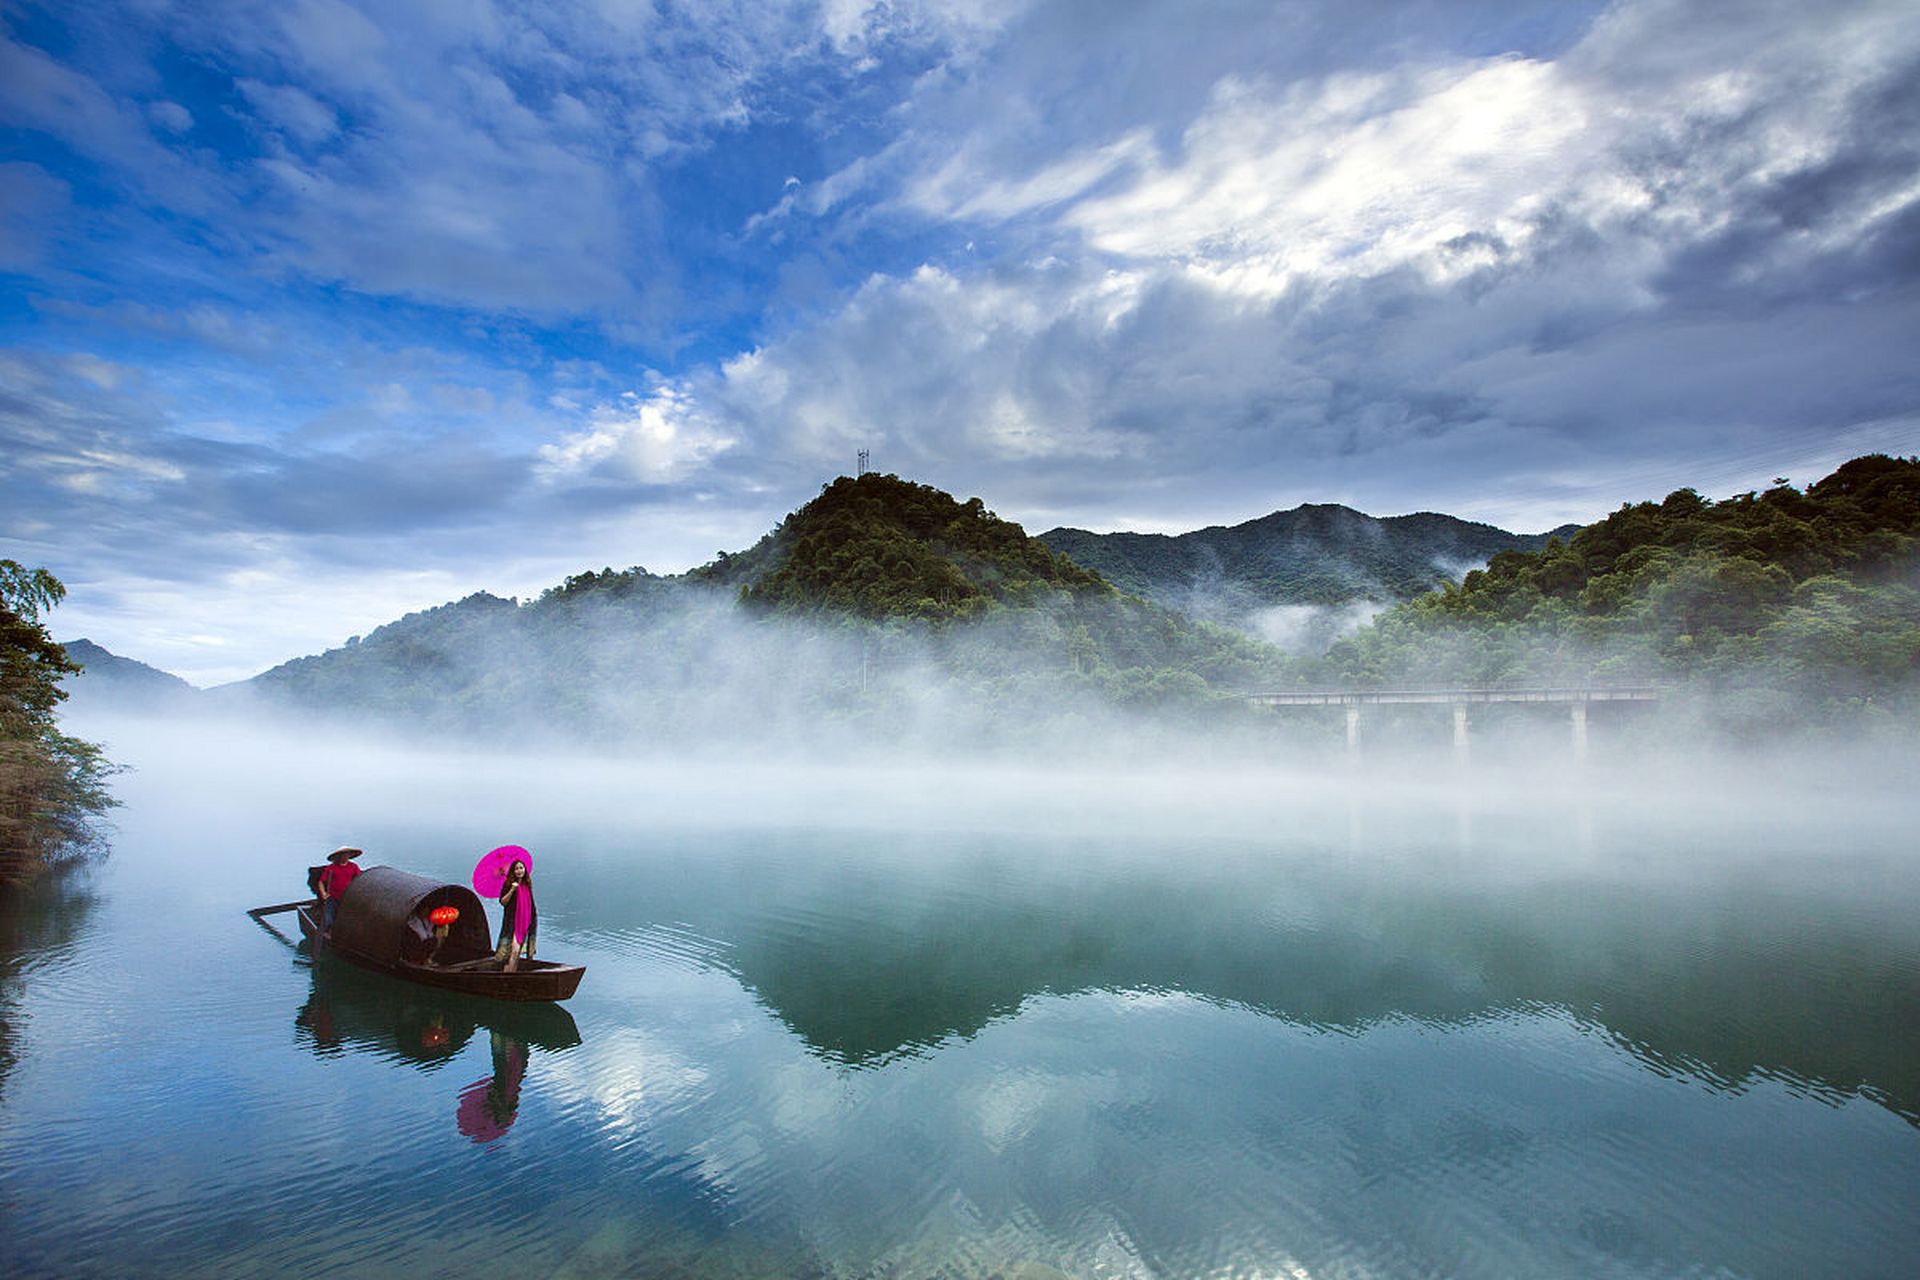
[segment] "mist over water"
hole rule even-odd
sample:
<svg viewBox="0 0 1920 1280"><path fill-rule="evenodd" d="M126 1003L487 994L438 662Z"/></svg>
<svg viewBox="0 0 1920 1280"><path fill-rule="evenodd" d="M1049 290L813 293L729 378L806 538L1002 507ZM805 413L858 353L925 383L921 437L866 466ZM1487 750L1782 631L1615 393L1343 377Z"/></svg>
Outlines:
<svg viewBox="0 0 1920 1280"><path fill-rule="evenodd" d="M1376 729L1358 766L1344 760L1337 720L1271 721L1268 749L1177 750L1172 733L1060 755L970 752L523 751L510 738L429 749L314 727L101 720L76 725L131 761L113 856L88 885L10 916L0 977L0 1174L10 1275L388 1275L429 1247L440 1267L566 1275L1899 1275L1920 1247L1920 948L1911 800L1847 757L1611 753L1597 712L1595 762L1573 769L1559 719L1488 724L1465 762L1452 753L1439 716ZM245 907L299 897L305 866L343 841L381 863L462 881L481 851L510 840L535 850L543 955L589 966L578 996L542 1013L451 998L300 955L246 919ZM315 1203L352 1206L328 1226Z"/></svg>

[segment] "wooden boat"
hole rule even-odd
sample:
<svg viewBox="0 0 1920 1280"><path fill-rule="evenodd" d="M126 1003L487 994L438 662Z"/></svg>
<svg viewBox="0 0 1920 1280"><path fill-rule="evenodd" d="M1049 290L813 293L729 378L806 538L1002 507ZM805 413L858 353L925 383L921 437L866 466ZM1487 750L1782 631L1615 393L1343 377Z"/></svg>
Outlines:
<svg viewBox="0 0 1920 1280"><path fill-rule="evenodd" d="M333 955L370 970L444 990L513 1001L560 1001L573 996L584 974L585 967L523 958L511 973L496 960L481 899L468 887L436 881L382 865L364 870L340 897L332 936L321 937L319 901L292 904L303 932L317 955ZM427 916L430 911L449 905L460 913L437 948Z"/></svg>
<svg viewBox="0 0 1920 1280"><path fill-rule="evenodd" d="M497 1034L521 1045L552 1053L580 1045L581 1034L566 1006L557 1002L501 1001L396 981L348 963L322 963L311 966L309 995L294 1017L296 1040L322 1058L338 1052L370 1053L407 1063L423 1071L435 1071L464 1051L476 1032Z"/></svg>

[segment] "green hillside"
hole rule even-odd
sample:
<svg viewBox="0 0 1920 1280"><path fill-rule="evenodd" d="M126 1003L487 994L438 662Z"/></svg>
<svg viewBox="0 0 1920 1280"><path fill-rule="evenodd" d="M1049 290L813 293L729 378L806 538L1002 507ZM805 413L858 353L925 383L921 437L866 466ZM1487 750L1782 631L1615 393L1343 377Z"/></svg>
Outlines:
<svg viewBox="0 0 1920 1280"><path fill-rule="evenodd" d="M695 571L695 578L741 584L743 601L754 606L792 612L855 615L875 620L906 617L937 621L979 617L996 607L1029 603L1059 591L1092 595L1111 594L1112 586L988 510L978 497L962 503L943 491L884 474L837 478L748 552Z"/></svg>
<svg viewBox="0 0 1920 1280"><path fill-rule="evenodd" d="M979 497L962 502L940 490L884 474L837 478L747 553L722 558L688 576L698 581L732 585L752 613L855 629L883 654L906 655L931 642L941 670L979 700L1008 700L1077 692L1124 705L1191 705L1278 677L1285 659L1270 648L1127 594L986 509Z"/></svg>
<svg viewBox="0 0 1920 1280"><path fill-rule="evenodd" d="M1660 500L1625 505L1609 517L1532 552L1504 551L1463 581L1398 608L1332 650L1320 668L1324 678L1382 684L1424 679L1517 680L1613 678L1681 679L1805 701L1862 705L1912 695L1920 658L1920 459L1876 455L1855 459L1803 491L1786 484L1713 502L1686 488Z"/></svg>

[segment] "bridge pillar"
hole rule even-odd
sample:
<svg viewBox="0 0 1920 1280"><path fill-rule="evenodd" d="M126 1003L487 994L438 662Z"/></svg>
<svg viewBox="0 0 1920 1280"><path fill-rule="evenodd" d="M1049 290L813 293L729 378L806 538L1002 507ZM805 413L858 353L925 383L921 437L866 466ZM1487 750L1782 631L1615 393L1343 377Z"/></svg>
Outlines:
<svg viewBox="0 0 1920 1280"><path fill-rule="evenodd" d="M1576 762L1585 762L1588 751L1588 734L1587 703L1576 701L1571 704L1571 730L1573 754Z"/></svg>
<svg viewBox="0 0 1920 1280"><path fill-rule="evenodd" d="M1453 708L1453 743L1456 756L1464 759L1469 752L1468 711L1466 703L1454 703Z"/></svg>
<svg viewBox="0 0 1920 1280"><path fill-rule="evenodd" d="M1350 758L1358 758L1360 751L1360 709L1358 704L1350 703L1345 706L1346 740L1347 753Z"/></svg>

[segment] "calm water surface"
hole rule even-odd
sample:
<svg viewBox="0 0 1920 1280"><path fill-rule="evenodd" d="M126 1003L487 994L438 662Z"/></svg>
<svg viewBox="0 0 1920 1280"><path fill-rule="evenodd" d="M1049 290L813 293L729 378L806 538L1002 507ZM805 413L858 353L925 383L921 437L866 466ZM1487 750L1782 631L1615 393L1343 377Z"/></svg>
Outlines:
<svg viewBox="0 0 1920 1280"><path fill-rule="evenodd" d="M319 786L310 764L180 753L133 776L113 858L85 891L15 905L0 926L0 1270L11 1276L519 1275L524 1276L1911 1276L1920 1248L1920 890L1907 813L1659 815L1630 797L1491 798L1092 787L1060 794L1028 777L1008 794L973 779L773 787L748 776L691 795L636 768L549 784L503 768L368 762ZM347 839L380 861L458 880L491 844L517 840L537 852L543 953L589 965L581 993L564 1007L520 1008L449 998L310 958L248 921L244 907L296 897L305 863Z"/></svg>

